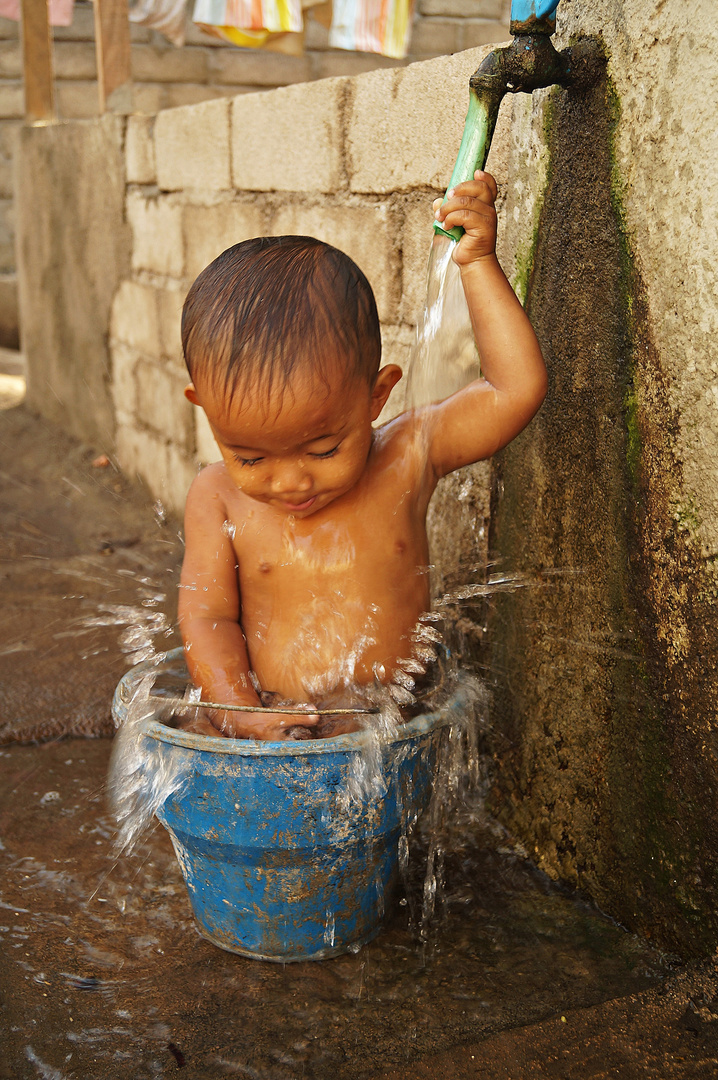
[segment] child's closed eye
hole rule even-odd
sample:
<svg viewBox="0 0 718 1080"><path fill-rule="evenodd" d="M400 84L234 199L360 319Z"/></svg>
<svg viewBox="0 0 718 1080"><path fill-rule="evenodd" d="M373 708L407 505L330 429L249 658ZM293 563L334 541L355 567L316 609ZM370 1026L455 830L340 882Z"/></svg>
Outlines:
<svg viewBox="0 0 718 1080"><path fill-rule="evenodd" d="M333 456L337 453L340 444L337 444L335 447L329 450L321 452L314 452L309 455L312 457L318 459L324 459L329 458Z"/></svg>
<svg viewBox="0 0 718 1080"><path fill-rule="evenodd" d="M244 458L240 456L235 454L234 456L236 461L243 466L252 466L257 464L264 459L260 457L254 458Z"/></svg>

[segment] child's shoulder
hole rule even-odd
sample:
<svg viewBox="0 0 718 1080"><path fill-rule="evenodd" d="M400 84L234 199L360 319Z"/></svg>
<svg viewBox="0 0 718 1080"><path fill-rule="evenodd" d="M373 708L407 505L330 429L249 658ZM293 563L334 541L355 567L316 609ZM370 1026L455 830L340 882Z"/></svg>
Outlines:
<svg viewBox="0 0 718 1080"><path fill-rule="evenodd" d="M188 492L186 503L186 514L206 513L215 507L218 512L223 512L236 491L223 462L217 462L203 467L193 481Z"/></svg>

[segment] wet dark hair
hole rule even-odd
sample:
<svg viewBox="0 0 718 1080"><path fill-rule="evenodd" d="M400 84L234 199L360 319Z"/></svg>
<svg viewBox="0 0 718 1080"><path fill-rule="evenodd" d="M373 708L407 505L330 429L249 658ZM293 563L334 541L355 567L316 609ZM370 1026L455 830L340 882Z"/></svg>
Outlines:
<svg viewBox="0 0 718 1080"><path fill-rule="evenodd" d="M182 316L182 346L190 377L230 397L239 389L260 389L268 398L273 391L286 389L295 373L308 372L326 382L330 370L338 363L348 379L359 377L372 383L379 368L381 349L379 319L371 286L359 267L341 251L312 237L281 236L250 239L225 250L198 276L187 294Z"/></svg>

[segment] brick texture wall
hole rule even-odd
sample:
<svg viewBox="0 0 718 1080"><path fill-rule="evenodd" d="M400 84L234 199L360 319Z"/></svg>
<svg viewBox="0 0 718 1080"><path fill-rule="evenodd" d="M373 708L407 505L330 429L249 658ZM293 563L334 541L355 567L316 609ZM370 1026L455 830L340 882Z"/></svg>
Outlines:
<svg viewBox="0 0 718 1080"><path fill-rule="evenodd" d="M297 57L268 52L236 49L208 36L188 22L186 47L177 50L158 33L132 26L132 71L134 82L134 111L147 114L221 97L336 76L353 75L378 68L401 66L412 61L459 51L507 38L510 0L419 0L412 35L410 56L404 61L329 49L327 31L307 13L304 56ZM3 288L2 276L12 275L15 267L12 165L14 137L23 117L22 57L17 23L0 18L0 302ZM93 12L88 0L77 0L72 27L54 29L54 54L58 118L62 119L90 118L98 114ZM0 324L0 345L4 333Z"/></svg>

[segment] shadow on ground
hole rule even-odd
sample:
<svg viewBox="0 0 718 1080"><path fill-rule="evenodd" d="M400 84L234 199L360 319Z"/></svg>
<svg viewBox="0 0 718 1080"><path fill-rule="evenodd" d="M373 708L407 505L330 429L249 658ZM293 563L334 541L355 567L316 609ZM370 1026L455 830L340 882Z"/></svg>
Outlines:
<svg viewBox="0 0 718 1080"><path fill-rule="evenodd" d="M176 523L158 521L151 499L109 466L92 466L102 448L81 448L19 407L0 413L0 563L5 617L0 628L0 837L0 968L3 1034L0 1078L58 1080L138 1080L183 1074L197 1079L235 1076L261 1080L403 1080L444 1076L498 1080L715 1077L718 1066L718 974L711 963L682 970L583 904L559 892L513 852L478 805L468 805L454 828L444 905L429 943L420 947L409 924L422 884L421 850L417 849L406 893L398 895L380 937L358 953L317 964L271 965L221 952L198 936L169 840L158 827L134 856L117 861L112 854L113 826L103 795L111 740L75 737L110 734L110 694L128 662L116 642L124 624L100 625L121 608L172 615L180 551Z"/></svg>

